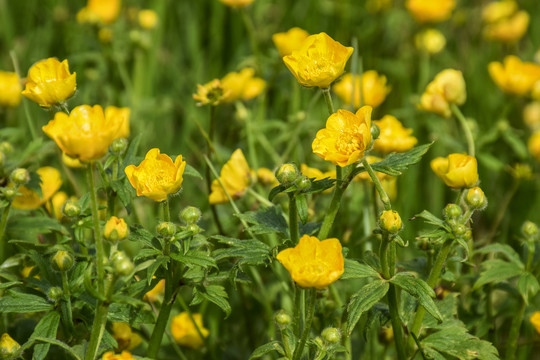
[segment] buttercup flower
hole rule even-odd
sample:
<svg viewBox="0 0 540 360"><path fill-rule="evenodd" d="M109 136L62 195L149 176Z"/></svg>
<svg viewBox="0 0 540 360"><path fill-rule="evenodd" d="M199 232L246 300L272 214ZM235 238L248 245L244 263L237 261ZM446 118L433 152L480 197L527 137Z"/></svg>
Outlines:
<svg viewBox="0 0 540 360"><path fill-rule="evenodd" d="M415 43L416 47L420 50L425 51L430 54L436 54L443 50L446 44L446 39L440 31L436 29L427 29L415 35Z"/></svg>
<svg viewBox="0 0 540 360"><path fill-rule="evenodd" d="M477 161L474 157L462 154L450 154L447 158L439 157L432 160L430 165L435 174L444 181L447 186L454 188L469 188L474 186L478 181Z"/></svg>
<svg viewBox="0 0 540 360"><path fill-rule="evenodd" d="M437 74L433 81L429 83L425 91L421 97L418 107L423 110L433 112L445 117L450 117L451 113L450 104L462 105L466 99L466 85L461 71L450 69L446 69Z"/></svg>
<svg viewBox="0 0 540 360"><path fill-rule="evenodd" d="M399 232L403 226L401 218L398 212L394 210L385 210L381 215L379 219L379 223L381 228L387 231L392 234Z"/></svg>
<svg viewBox="0 0 540 360"><path fill-rule="evenodd" d="M496 23L496 22L509 17L515 13L518 9L517 3L513 0L504 0L502 1L494 1L486 5L482 10L482 20L487 23Z"/></svg>
<svg viewBox="0 0 540 360"><path fill-rule="evenodd" d="M353 47L346 47L339 43L323 32L306 38L300 49L293 51L291 55L283 57L285 64L301 85L308 87L313 87L328 88L332 82L336 80L344 71L345 66L353 51Z"/></svg>
<svg viewBox="0 0 540 360"><path fill-rule="evenodd" d="M249 5L255 1L253 0L219 0L219 1L228 6L235 8L244 7Z"/></svg>
<svg viewBox="0 0 540 360"><path fill-rule="evenodd" d="M279 185L279 183L273 171L267 168L262 167L256 170L257 181L263 184L264 185L270 185L274 187L278 185Z"/></svg>
<svg viewBox="0 0 540 360"><path fill-rule="evenodd" d="M164 292L165 288L165 280L163 279L158 282L154 288L149 291L144 295L143 299L148 301L150 302L154 302L158 300L158 298L162 296Z"/></svg>
<svg viewBox="0 0 540 360"><path fill-rule="evenodd" d="M195 324L193 322L187 312L183 312L173 318L171 322L171 331L174 338L177 343L183 346L195 349L201 348L204 344L204 339L202 338L197 330L198 327L202 336L207 339L210 330L204 328L201 314L197 313L192 314Z"/></svg>
<svg viewBox="0 0 540 360"><path fill-rule="evenodd" d="M251 181L251 171L247 162L241 149L236 149L231 156L231 157L223 167L220 174L220 179L227 192L233 199L237 199L243 196ZM216 178L211 185L211 192L209 199L210 204L216 204L227 203L229 200L224 190Z"/></svg>
<svg viewBox="0 0 540 360"><path fill-rule="evenodd" d="M135 360L131 353L127 351L122 351L120 354L116 354L112 351L103 354L102 359L103 360Z"/></svg>
<svg viewBox="0 0 540 360"><path fill-rule="evenodd" d="M113 215L106 223L104 229L103 236L107 239L112 241L116 241L121 240L126 238L128 234L128 226L123 218L119 218Z"/></svg>
<svg viewBox="0 0 540 360"><path fill-rule="evenodd" d="M141 162L139 166L131 165L125 168L125 172L131 184L136 190L138 196L144 196L158 202L166 200L168 195L176 193L180 190L183 180L183 174L186 166L186 162L182 160L182 155L178 155L173 163L172 159L166 154L160 154L160 149L154 148L147 152L145 159Z"/></svg>
<svg viewBox="0 0 540 360"><path fill-rule="evenodd" d="M327 239L322 241L312 236L304 235L295 247L286 249L278 253L277 259L289 272L294 281L300 286L304 288L309 288L314 287L318 289L323 289L340 278L344 271L344 259L342 253L342 248L339 240L335 238Z"/></svg>
<svg viewBox="0 0 540 360"><path fill-rule="evenodd" d="M47 108L64 101L72 96L76 89L76 73L71 74L69 71L68 61L64 59L61 63L55 58L47 58L49 59L39 61L29 69L26 86L22 94L42 107Z"/></svg>
<svg viewBox="0 0 540 360"><path fill-rule="evenodd" d="M233 102L241 99L247 101L259 95L263 91L266 86L266 82L261 78L255 77L255 71L251 68L245 68L238 72L231 72L221 79L221 85L223 89L223 102Z"/></svg>
<svg viewBox="0 0 540 360"><path fill-rule="evenodd" d="M203 85L198 84L197 86L198 90L196 94L193 94L193 99L197 101L197 106L202 106L207 105L216 106L222 103L228 95L231 90L225 91L219 79L215 79Z"/></svg>
<svg viewBox="0 0 540 360"><path fill-rule="evenodd" d="M313 152L325 160L329 161L336 165L343 167L360 161L371 142L371 116L372 108L369 106L364 106L358 110L355 114L345 110L339 110L328 118L326 124L326 128L318 131L312 145Z"/></svg>
<svg viewBox="0 0 540 360"><path fill-rule="evenodd" d="M21 87L18 75L14 72L10 72L0 71L0 106L12 107L16 107L21 101Z"/></svg>
<svg viewBox="0 0 540 360"><path fill-rule="evenodd" d="M524 11L519 11L510 17L500 20L493 24L487 24L484 29L484 36L489 39L510 43L515 42L522 38L526 32L529 24L530 18L529 14Z"/></svg>
<svg viewBox="0 0 540 360"><path fill-rule="evenodd" d="M75 202L78 200L74 197L71 197L71 200L64 191L57 191L52 197L50 202L45 203L46 208L50 215L54 215L58 220L62 219L64 215L62 210L67 201L70 200Z"/></svg>
<svg viewBox="0 0 540 360"><path fill-rule="evenodd" d="M112 333L113 337L117 342L118 346L117 350L130 350L135 348L141 344L142 340L140 336L135 332L131 328L128 323L120 322L112 322Z"/></svg>
<svg viewBox="0 0 540 360"><path fill-rule="evenodd" d="M529 320L534 327L538 334L540 334L540 311L535 311L531 316Z"/></svg>
<svg viewBox="0 0 540 360"><path fill-rule="evenodd" d="M400 121L392 115L386 115L380 120L372 121L380 128L380 134L374 143L374 149L384 153L397 152L404 152L409 150L415 146L418 140L412 135L413 130L411 129L404 128Z"/></svg>
<svg viewBox="0 0 540 360"><path fill-rule="evenodd" d="M316 168L309 167L309 166L305 164L301 164L300 169L301 173L311 179L313 178L316 180L321 180L326 178L335 179L336 177L336 172L335 170L323 172L320 170Z"/></svg>
<svg viewBox="0 0 540 360"><path fill-rule="evenodd" d="M407 9L415 19L417 21L421 23L432 22L441 22L447 20L450 16L456 4L454 0L407 0L405 4Z"/></svg>
<svg viewBox="0 0 540 360"><path fill-rule="evenodd" d="M528 142L528 147L529 151L534 158L538 161L540 162L540 131L536 130L533 134L529 139Z"/></svg>
<svg viewBox="0 0 540 360"><path fill-rule="evenodd" d="M80 10L77 14L77 21L80 23L95 23L110 24L114 22L117 18L119 14L121 5L121 0L88 0L87 6Z"/></svg>
<svg viewBox="0 0 540 360"><path fill-rule="evenodd" d="M387 80L384 75L379 75L375 70L370 70L363 73L361 78L350 74L345 74L340 81L335 84L332 88L333 90L345 104L350 105L352 99L353 85L354 87L354 105L355 109L360 108L360 102L361 98L364 104L374 107L379 106L385 99L391 88L386 85ZM362 87L359 86L361 82Z"/></svg>
<svg viewBox="0 0 540 360"><path fill-rule="evenodd" d="M283 57L292 54L292 52L301 48L302 44L310 34L306 31L298 27L294 27L286 32L284 32L273 34L272 39L282 58Z"/></svg>
<svg viewBox="0 0 540 360"><path fill-rule="evenodd" d="M535 130L540 128L540 101L534 101L525 106L523 110L523 119L525 123L530 129Z"/></svg>
<svg viewBox="0 0 540 360"><path fill-rule="evenodd" d="M12 206L17 209L28 210L35 209L48 202L61 186L62 182L60 173L57 169L47 166L38 169L36 172L40 177L41 197L34 191L24 186L19 187L17 192L21 194L16 196L13 200Z"/></svg>
<svg viewBox="0 0 540 360"><path fill-rule="evenodd" d="M138 21L140 26L144 29L150 30L151 29L155 28L158 22L158 18L157 14L154 10L148 9L143 9L138 12Z"/></svg>
<svg viewBox="0 0 540 360"><path fill-rule="evenodd" d="M536 82L540 80L540 65L530 62L523 62L516 56L510 55L505 57L504 64L497 62L491 62L488 66L488 70L491 77L498 87L505 92L523 96L529 94Z"/></svg>
<svg viewBox="0 0 540 360"><path fill-rule="evenodd" d="M54 140L64 153L70 157L85 161L97 160L106 154L109 146L115 139L127 136L126 132L129 132L129 126L127 114L129 114L129 110L108 107L104 113L102 107L98 105L92 107L87 105L82 105L73 109L69 115L62 112L56 113L55 118L42 128L45 133Z"/></svg>
<svg viewBox="0 0 540 360"><path fill-rule="evenodd" d="M3 358L11 358L11 356L15 354L20 348L20 344L13 339L8 333L3 333L0 339L0 356Z"/></svg>

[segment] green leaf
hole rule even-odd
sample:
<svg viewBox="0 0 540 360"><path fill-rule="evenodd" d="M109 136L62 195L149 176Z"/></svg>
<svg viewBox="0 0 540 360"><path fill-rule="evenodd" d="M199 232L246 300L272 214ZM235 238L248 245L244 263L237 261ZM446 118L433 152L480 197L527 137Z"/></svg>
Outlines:
<svg viewBox="0 0 540 360"><path fill-rule="evenodd" d="M254 350L249 359L250 360L259 358L273 351L278 351L281 355L285 355L284 349L279 341L273 341L261 346Z"/></svg>
<svg viewBox="0 0 540 360"><path fill-rule="evenodd" d="M521 274L518 280L518 289L520 293L525 301L525 303L528 303L528 299L532 299L537 293L540 289L540 285L538 281L534 275L528 272L524 272L526 273Z"/></svg>
<svg viewBox="0 0 540 360"><path fill-rule="evenodd" d="M228 301L228 296L226 292L224 287L219 285L210 285L206 287L201 285L194 287L193 292L193 298L189 306L200 304L203 300L207 300L215 304L222 309L225 313L227 318L231 312L231 307Z"/></svg>
<svg viewBox="0 0 540 360"><path fill-rule="evenodd" d="M501 131L500 133L505 142L512 148L514 152L521 160L525 160L528 156L528 152L526 144L523 141L520 136L516 135L516 130L510 128L506 131Z"/></svg>
<svg viewBox="0 0 540 360"><path fill-rule="evenodd" d="M274 233L278 232L284 235L288 235L288 225L281 209L279 206L271 206L266 208L262 208L254 212L248 212L237 215L240 218L253 225L250 229L256 234Z"/></svg>
<svg viewBox="0 0 540 360"><path fill-rule="evenodd" d="M154 235L139 225L135 225L130 227L130 230L128 238L129 240L137 242L141 242L151 248L156 248L154 242L153 244Z"/></svg>
<svg viewBox="0 0 540 360"><path fill-rule="evenodd" d="M126 152L126 154L123 160L121 168L124 168L128 166L128 165L135 164L136 160L136 155L143 133L141 132L131 140L131 141Z"/></svg>
<svg viewBox="0 0 540 360"><path fill-rule="evenodd" d="M378 272L370 266L351 259L345 259L344 272L340 279L344 280L349 279L359 279L363 278L374 277L378 278L380 277Z"/></svg>
<svg viewBox="0 0 540 360"><path fill-rule="evenodd" d="M0 283L0 289L5 290L3 289L8 289L10 287L18 285L22 285L23 283L19 281L12 281L8 282Z"/></svg>
<svg viewBox="0 0 540 360"><path fill-rule="evenodd" d="M295 199L297 210L298 215L302 223L304 224L307 222L308 218L308 208L306 196L303 194L297 194L295 198Z"/></svg>
<svg viewBox="0 0 540 360"><path fill-rule="evenodd" d="M10 218L8 225L8 238L13 239L21 239L21 234L25 234L24 238L28 238L37 239L37 233L38 234L48 234L54 231L67 234L67 230L55 219L45 216L19 216ZM33 237L35 233L36 237Z"/></svg>
<svg viewBox="0 0 540 360"><path fill-rule="evenodd" d="M398 286L416 298L426 311L438 320L442 322L442 317L432 298L436 297L433 290L424 280L412 277L412 273L401 272L396 274L390 281L392 283Z"/></svg>
<svg viewBox="0 0 540 360"><path fill-rule="evenodd" d="M145 310L138 307L135 307L127 304L114 303L110 305L108 316L108 320L114 322L123 322L128 323L132 325L145 324L151 324L155 323L155 317L153 312L149 310Z"/></svg>
<svg viewBox="0 0 540 360"><path fill-rule="evenodd" d="M159 255L156 259L154 263L153 263L148 267L147 274L147 283L150 284L155 273L162 265L166 270L169 259L169 257L161 255Z"/></svg>
<svg viewBox="0 0 540 360"><path fill-rule="evenodd" d="M190 165L186 163L185 169L184 171L184 175L186 175L198 178L201 180L203 180L203 178L201 174L193 167Z"/></svg>
<svg viewBox="0 0 540 360"><path fill-rule="evenodd" d="M523 264L519 255L513 248L508 245L504 244L491 244L486 246L475 251L475 253L486 254L494 253L498 253L503 255L509 260L513 263L522 269L525 269L525 265Z"/></svg>
<svg viewBox="0 0 540 360"><path fill-rule="evenodd" d="M421 218L425 220L425 222L442 228L448 229L447 226L443 220L437 217L428 211L424 210L419 214L415 215L412 219Z"/></svg>
<svg viewBox="0 0 540 360"><path fill-rule="evenodd" d="M385 296L389 288L388 282L383 280L377 280L370 283L365 286L352 296L347 308L348 314L347 329L347 333L351 334L362 314L374 306L381 298Z"/></svg>
<svg viewBox="0 0 540 360"><path fill-rule="evenodd" d="M324 178L324 179L312 181L311 186L310 188L301 192L304 194L318 193L326 190L333 187L335 185L336 179L326 178Z"/></svg>
<svg viewBox="0 0 540 360"><path fill-rule="evenodd" d="M271 201L275 198L274 197L283 192L291 185L285 185L281 184L271 189L271 190L268 197L269 201Z"/></svg>
<svg viewBox="0 0 540 360"><path fill-rule="evenodd" d="M239 258L237 265L258 265L267 263L269 258L271 257L271 248L261 241L249 239L245 240L241 240L217 235L211 238L216 239L221 243L230 247L216 250L212 253L217 262L218 261L229 258Z"/></svg>
<svg viewBox="0 0 540 360"><path fill-rule="evenodd" d="M523 272L523 269L519 266L512 262L508 262L498 259L494 259L492 260L488 260L483 262L482 266L484 270L481 272L480 276L474 285L472 290L476 290L486 284L493 282L499 282L513 277L519 275Z"/></svg>
<svg viewBox="0 0 540 360"><path fill-rule="evenodd" d="M44 316L35 327L34 331L31 336L31 339L36 337L47 338L55 339L60 320L60 314L55 311L51 311ZM34 347L33 360L41 360L45 359L50 347L50 343L45 343L43 344L39 344Z"/></svg>
<svg viewBox="0 0 540 360"><path fill-rule="evenodd" d="M432 144L433 143L426 144L418 146L405 153L392 153L383 160L374 164L370 164L374 171L381 172L393 176L401 175L403 171L407 169L410 166L419 162L424 154L428 151Z"/></svg>
<svg viewBox="0 0 540 360"><path fill-rule="evenodd" d="M203 268L213 267L217 269L218 268L215 260L210 256L204 252L195 251L191 250L186 255L179 253L174 253L170 255L172 259L178 261L188 267L199 266Z"/></svg>
<svg viewBox="0 0 540 360"><path fill-rule="evenodd" d="M28 313L46 311L52 310L53 306L45 299L39 296L30 294L13 291L9 291L8 295L4 295L0 300L0 307L3 313Z"/></svg>
<svg viewBox="0 0 540 360"><path fill-rule="evenodd" d="M149 257L153 257L154 258L161 254L161 251L151 248L153 249L142 249L138 251L133 260L135 261Z"/></svg>
<svg viewBox="0 0 540 360"><path fill-rule="evenodd" d="M131 203L134 190L132 186L126 178L119 180L110 181L110 186L112 190L116 193L121 202L124 207L128 207Z"/></svg>

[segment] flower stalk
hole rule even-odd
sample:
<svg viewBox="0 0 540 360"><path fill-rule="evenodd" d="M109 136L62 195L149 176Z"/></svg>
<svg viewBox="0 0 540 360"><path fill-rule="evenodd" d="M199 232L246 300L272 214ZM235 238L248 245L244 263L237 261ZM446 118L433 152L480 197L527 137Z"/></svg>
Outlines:
<svg viewBox="0 0 540 360"><path fill-rule="evenodd" d="M473 157L475 156L475 146L473 137L472 132L463 114L457 105L451 102L450 107L452 112L458 120L460 123L464 131L468 146L468 154Z"/></svg>
<svg viewBox="0 0 540 360"><path fill-rule="evenodd" d="M297 214L297 209L295 196L295 192L288 193L289 199L289 228L290 236L292 244L297 245L299 238L299 232Z"/></svg>
<svg viewBox="0 0 540 360"><path fill-rule="evenodd" d="M314 315L316 302L316 288L311 288L303 291L307 292L306 306L305 309L307 312L304 325L301 339L293 354L293 360L300 360L302 356L302 353L311 329L311 326Z"/></svg>

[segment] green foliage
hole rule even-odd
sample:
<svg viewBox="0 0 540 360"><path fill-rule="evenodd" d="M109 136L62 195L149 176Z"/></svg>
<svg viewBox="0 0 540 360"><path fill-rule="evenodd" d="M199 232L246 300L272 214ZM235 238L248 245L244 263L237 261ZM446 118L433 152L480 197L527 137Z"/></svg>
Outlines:
<svg viewBox="0 0 540 360"><path fill-rule="evenodd" d="M30 338L30 342L34 338L38 337L44 338L55 339L60 321L60 314L55 311L51 311L44 316L38 323L35 328ZM33 359L37 360L41 360L45 359L49 351L50 345L48 342L43 344L39 344L34 347Z"/></svg>
<svg viewBox="0 0 540 360"><path fill-rule="evenodd" d="M415 278L412 273L400 272L393 276L389 281L406 291L418 300L419 304L425 308L427 312L437 319L442 321L442 317L432 298L435 298L435 293L431 287L426 282L421 279Z"/></svg>
<svg viewBox="0 0 540 360"><path fill-rule="evenodd" d="M347 324L347 333L351 334L362 314L370 309L388 292L389 286L388 282L384 280L376 280L361 288L361 289L352 296L347 308L348 313Z"/></svg>
<svg viewBox="0 0 540 360"><path fill-rule="evenodd" d="M47 301L47 300L40 296L35 295L11 290L5 295L0 299L0 307L3 313L31 313L44 311L48 311L53 309L53 305Z"/></svg>
<svg viewBox="0 0 540 360"><path fill-rule="evenodd" d="M271 207L262 208L254 212L248 212L238 215L238 217L253 225L250 229L256 234L264 234L276 232L284 235L288 234L288 226L285 218L282 213L280 206L269 206Z"/></svg>

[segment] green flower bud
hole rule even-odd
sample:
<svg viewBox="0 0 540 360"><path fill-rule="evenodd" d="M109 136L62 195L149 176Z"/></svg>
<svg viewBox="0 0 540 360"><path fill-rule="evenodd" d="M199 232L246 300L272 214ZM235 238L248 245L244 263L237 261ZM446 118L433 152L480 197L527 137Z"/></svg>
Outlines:
<svg viewBox="0 0 540 360"><path fill-rule="evenodd" d="M124 252L120 251L114 254L112 259L115 272L119 275L128 275L132 272L134 268L134 264L133 263L127 256Z"/></svg>
<svg viewBox="0 0 540 360"><path fill-rule="evenodd" d="M274 319L279 327L282 329L286 328L287 326L291 324L292 320L291 316L284 310L280 310L275 314Z"/></svg>
<svg viewBox="0 0 540 360"><path fill-rule="evenodd" d="M176 232L176 225L170 222L161 222L157 227L157 231L161 236L165 237L169 237L173 236Z"/></svg>
<svg viewBox="0 0 540 360"><path fill-rule="evenodd" d="M297 168L294 164L290 163L285 163L287 164L283 164L276 172L275 175L280 184L289 184L295 181L300 174Z"/></svg>
<svg viewBox="0 0 540 360"><path fill-rule="evenodd" d="M0 143L0 152L4 153L6 155L13 153L14 149L11 143L5 141Z"/></svg>
<svg viewBox="0 0 540 360"><path fill-rule="evenodd" d="M325 345L323 339L319 336L317 336L314 340L314 342L318 348L325 348Z"/></svg>
<svg viewBox="0 0 540 360"><path fill-rule="evenodd" d="M372 123L370 131L371 131L372 138L372 142L376 140L379 137L380 133L380 129L376 124Z"/></svg>
<svg viewBox="0 0 540 360"><path fill-rule="evenodd" d="M400 217L398 212L394 210L385 210L381 215L379 220L379 224L382 229L392 234L396 234L401 230L402 226L402 221Z"/></svg>
<svg viewBox="0 0 540 360"><path fill-rule="evenodd" d="M479 210L485 208L487 205L487 200L485 195L481 188L477 187L472 187L474 188L469 189L465 198L467 205L473 209L477 209Z"/></svg>
<svg viewBox="0 0 540 360"><path fill-rule="evenodd" d="M111 153L115 154L116 155L120 155L124 153L127 148L128 144L128 140L124 138L117 138L111 143L110 148Z"/></svg>
<svg viewBox="0 0 540 360"><path fill-rule="evenodd" d="M15 188L11 187L7 187L3 189L3 193L4 197L8 200L12 200L17 194L17 190Z"/></svg>
<svg viewBox="0 0 540 360"><path fill-rule="evenodd" d="M61 298L63 294L63 290L59 287L52 287L48 290L47 295L48 299L54 302L56 302L61 299Z"/></svg>
<svg viewBox="0 0 540 360"><path fill-rule="evenodd" d="M19 350L21 346L12 338L6 333L5 333L1 336L0 343L0 357L3 359L10 359Z"/></svg>
<svg viewBox="0 0 540 360"><path fill-rule="evenodd" d="M530 238L530 237L534 237L538 235L538 226L534 223L530 221L525 221L522 226L521 230L524 236Z"/></svg>
<svg viewBox="0 0 540 360"><path fill-rule="evenodd" d="M339 330L336 328L330 327L323 330L321 335L322 337L327 343L332 344L338 344L341 340L341 334Z"/></svg>
<svg viewBox="0 0 540 360"><path fill-rule="evenodd" d="M467 227L462 224L456 223L453 227L452 225L452 230L455 236L459 237L463 237L467 232L468 231Z"/></svg>
<svg viewBox="0 0 540 360"><path fill-rule="evenodd" d="M51 260L52 260L52 265L55 270L62 271L62 272L67 271L73 266L74 260L73 256L67 251L63 250L59 250L61 251L57 251L55 255L54 254Z"/></svg>
<svg viewBox="0 0 540 360"><path fill-rule="evenodd" d="M420 237L418 238L417 239L417 247L421 250L426 251L431 249L431 243L429 239L424 237Z"/></svg>
<svg viewBox="0 0 540 360"><path fill-rule="evenodd" d="M14 170L11 173L10 177L11 181L17 185L23 185L29 182L30 178L30 176L27 170L23 168L18 168Z"/></svg>
<svg viewBox="0 0 540 360"><path fill-rule="evenodd" d="M185 208L180 212L180 218L187 224L195 224L200 220L201 216L201 212L199 208L191 206L189 206Z"/></svg>
<svg viewBox="0 0 540 360"><path fill-rule="evenodd" d="M67 217L71 217L71 218L79 216L81 212L81 208L79 204L78 203L71 200L67 200L62 209L63 214Z"/></svg>
<svg viewBox="0 0 540 360"><path fill-rule="evenodd" d="M200 231L200 229L198 225L196 224L191 224L187 226L186 229L187 230L193 233L193 235L198 234Z"/></svg>
<svg viewBox="0 0 540 360"><path fill-rule="evenodd" d="M472 232L471 230L467 230L463 235L462 238L466 241L470 241L468 240L472 239Z"/></svg>
<svg viewBox="0 0 540 360"><path fill-rule="evenodd" d="M304 175L300 176L295 180L295 183L298 189L301 190L308 190L311 186L312 185L311 182L307 176L302 176Z"/></svg>
<svg viewBox="0 0 540 360"><path fill-rule="evenodd" d="M462 211L461 207L456 204L450 203L452 204L447 204L443 211L443 215L446 220L452 219L456 219L460 216L462 215Z"/></svg>

